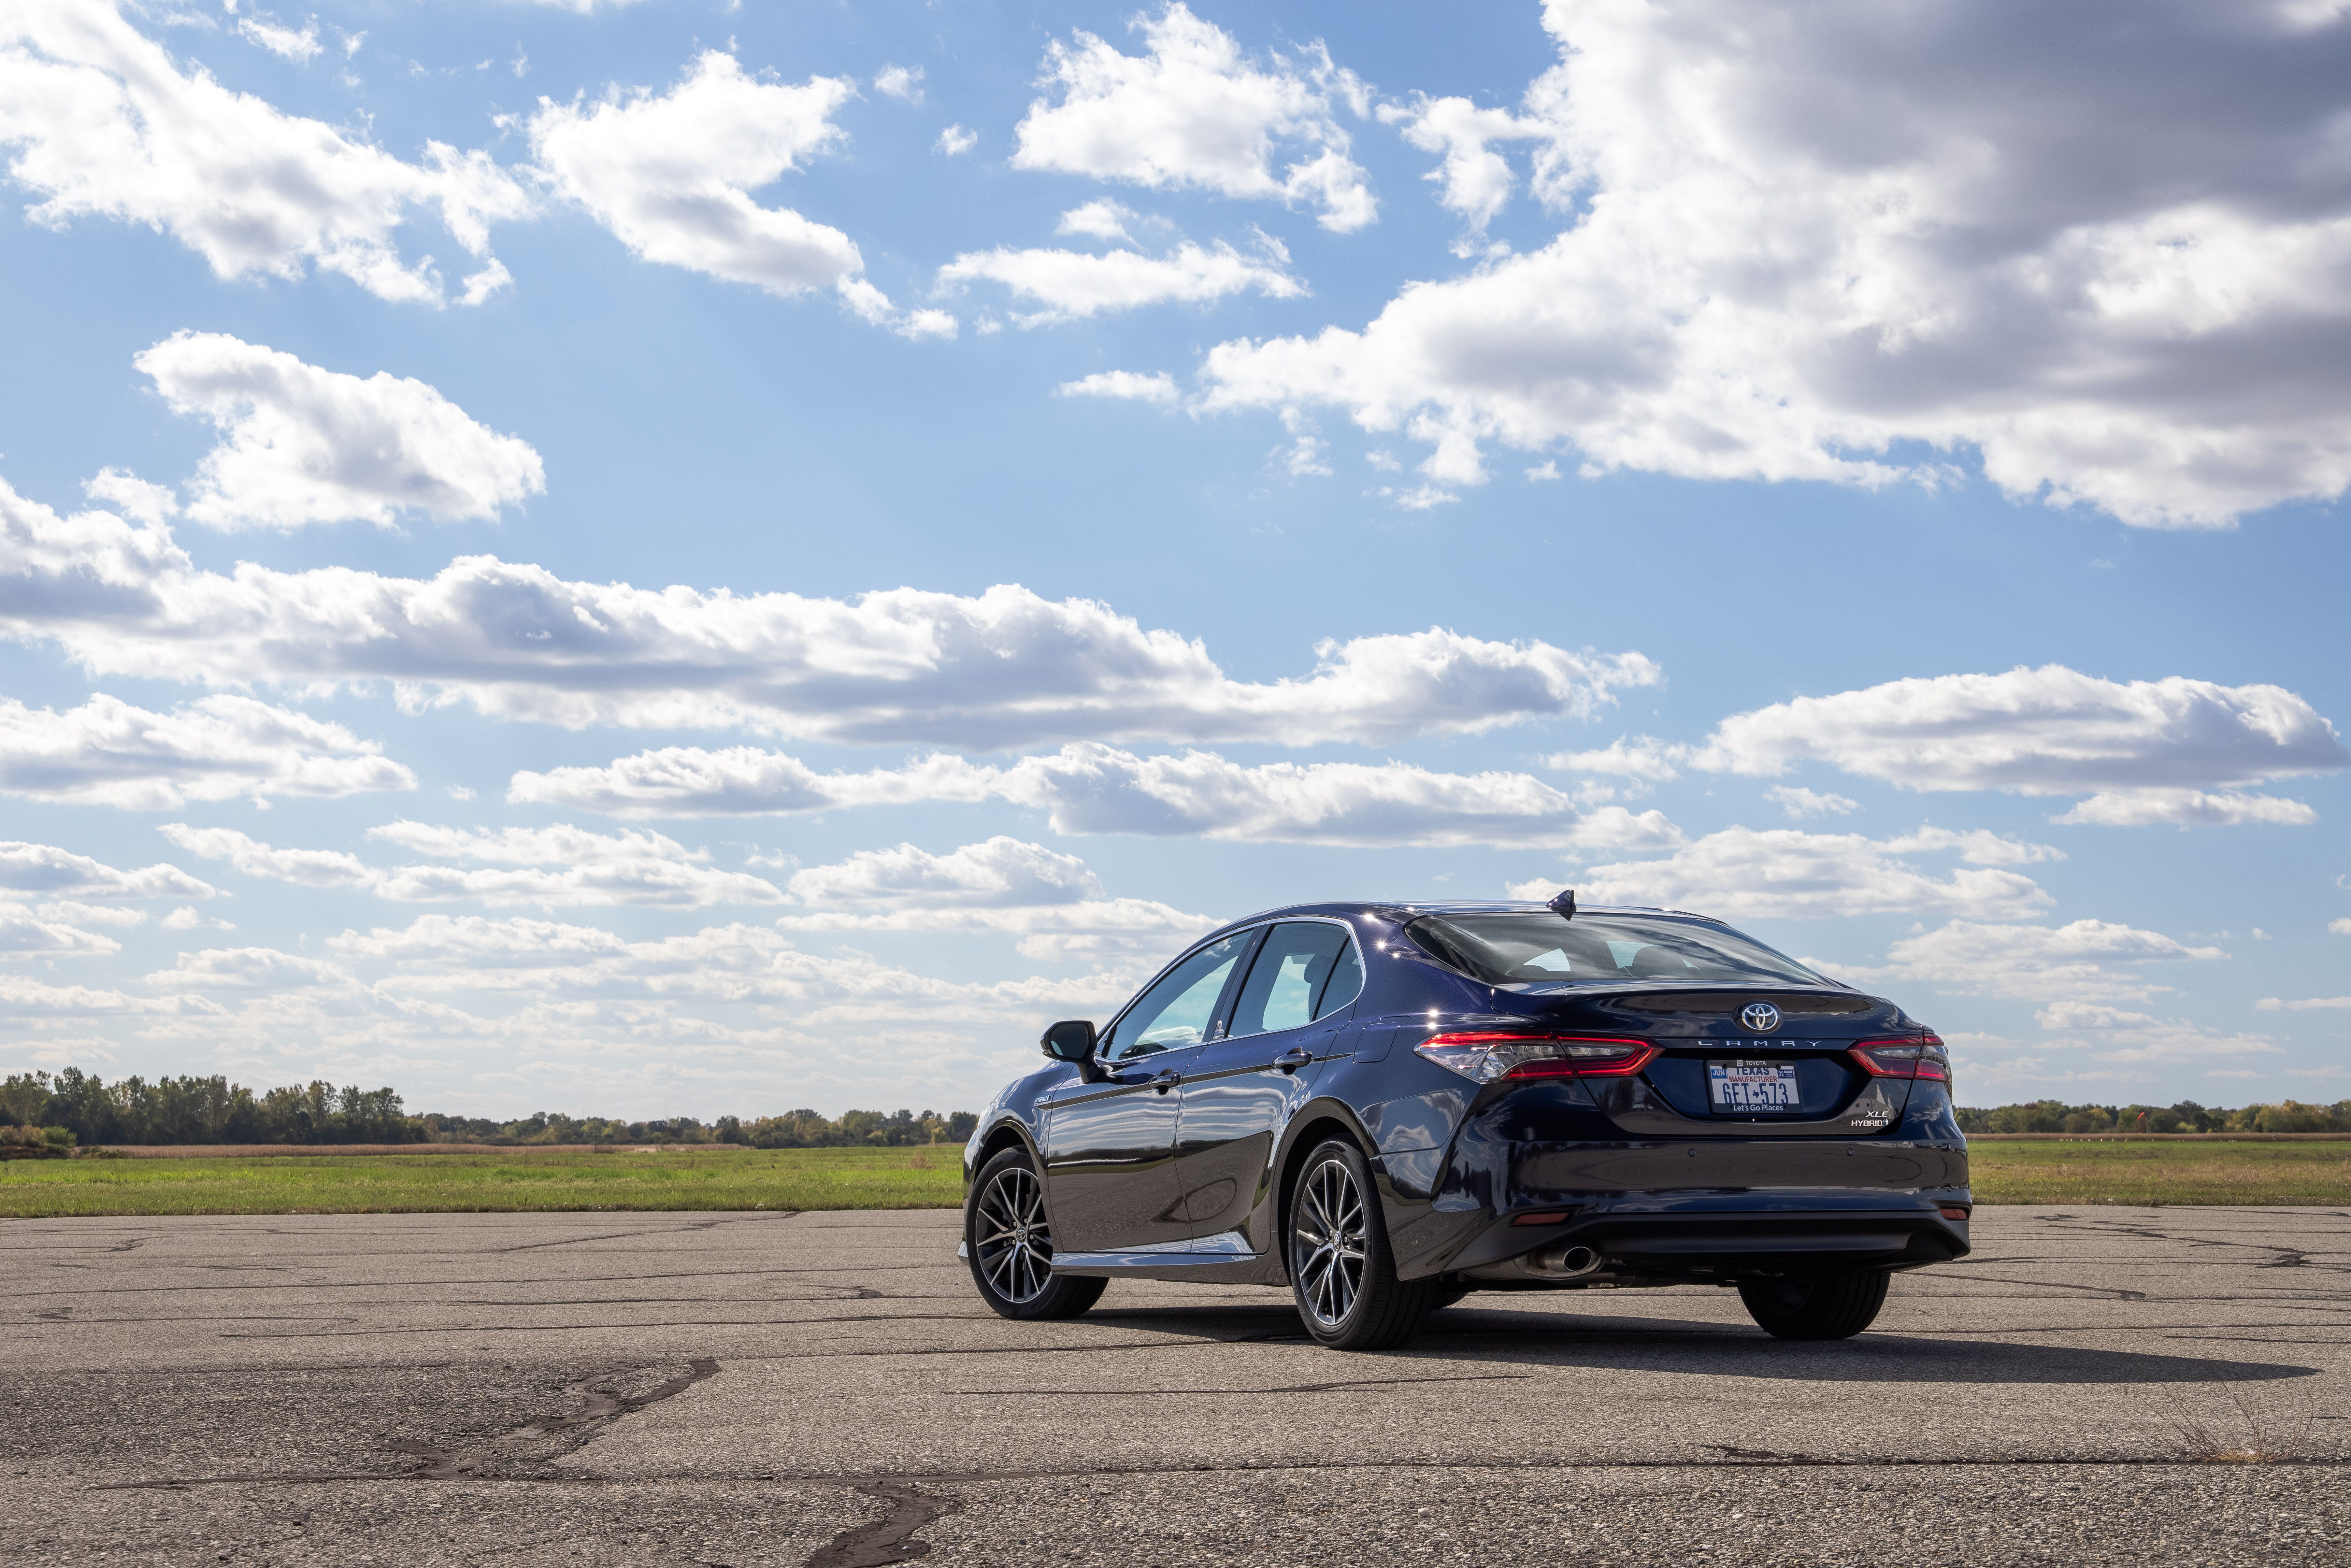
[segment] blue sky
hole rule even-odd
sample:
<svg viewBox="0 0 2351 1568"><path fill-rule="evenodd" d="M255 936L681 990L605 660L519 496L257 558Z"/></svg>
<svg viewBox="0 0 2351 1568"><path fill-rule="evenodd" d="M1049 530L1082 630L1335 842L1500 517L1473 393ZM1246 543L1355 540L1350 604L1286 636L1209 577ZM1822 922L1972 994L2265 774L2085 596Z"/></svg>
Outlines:
<svg viewBox="0 0 2351 1568"><path fill-rule="evenodd" d="M2343 491L2351 471L2349 23L2304 7L1999 7L1563 4L1478 8L435 4L38 3L0 22L0 1065L394 1083L416 1108L651 1113L980 1103L1054 1017L1102 1016L1209 920L1322 896L1489 897L1533 887L1714 912L1929 1019L1959 1045L1963 1100L2242 1101L2351 1094Z"/></svg>

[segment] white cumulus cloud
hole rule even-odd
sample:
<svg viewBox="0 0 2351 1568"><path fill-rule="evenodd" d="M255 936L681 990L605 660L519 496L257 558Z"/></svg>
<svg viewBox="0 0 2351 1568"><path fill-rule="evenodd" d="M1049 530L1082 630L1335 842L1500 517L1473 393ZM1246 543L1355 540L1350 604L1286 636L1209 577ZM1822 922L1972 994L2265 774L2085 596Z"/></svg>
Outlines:
<svg viewBox="0 0 2351 1568"><path fill-rule="evenodd" d="M785 206L761 206L751 195L847 138L831 116L856 92L846 78L815 76L799 85L760 79L726 52L705 49L670 92L613 89L598 100L541 101L528 128L538 169L554 191L589 212L641 258L789 296L832 287L853 313L913 337L953 335L954 319L935 310L902 314L863 276L862 256L846 233Z"/></svg>
<svg viewBox="0 0 2351 1568"><path fill-rule="evenodd" d="M120 952L121 944L113 938L40 915L21 904L0 903L0 959L102 956Z"/></svg>
<svg viewBox="0 0 2351 1568"><path fill-rule="evenodd" d="M187 801L277 796L337 798L364 791L414 789L414 774L340 725L238 695L216 694L163 714L142 709L101 694L64 713L0 697L0 791L31 799L151 810L174 810Z"/></svg>
<svg viewBox="0 0 2351 1568"><path fill-rule="evenodd" d="M478 915L422 915L405 929L376 927L365 934L348 929L327 944L343 957L386 960L403 965L476 964L499 967L569 964L626 952L627 944L620 936L600 928L518 918L492 919Z"/></svg>
<svg viewBox="0 0 2351 1568"><path fill-rule="evenodd" d="M1377 210L1364 171L1350 157L1351 139L1334 117L1338 103L1365 112L1365 91L1351 72L1334 66L1320 44L1310 46L1295 61L1275 54L1261 67L1250 59L1231 35L1173 2L1157 16L1135 18L1148 52L1126 56L1106 40L1082 30L1049 46L1043 80L1062 94L1059 104L1038 99L1018 127L1014 167L1070 172L1161 188L1199 188L1242 199L1273 199L1318 206L1323 227L1347 233L1372 222Z"/></svg>
<svg viewBox="0 0 2351 1568"><path fill-rule="evenodd" d="M1423 151L1441 154L1444 162L1426 177L1439 185L1441 204L1466 219L1468 231L1455 254L1469 255L1491 221L1507 205L1516 179L1508 162L1493 146L1529 140L1548 143L1556 135L1551 124L1538 117L1522 119L1505 109L1479 107L1468 99L1453 96L1433 99L1416 93L1409 104L1383 104L1377 112L1382 120L1398 125L1406 142Z"/></svg>
<svg viewBox="0 0 2351 1568"><path fill-rule="evenodd" d="M997 249L959 255L939 269L938 281L943 287L989 279L1040 307L1034 313L1016 318L1023 326L1064 321L1164 303L1207 303L1249 288L1272 298L1298 298L1306 288L1271 260L1249 256L1221 242L1207 248L1186 240L1162 256L1123 248L1099 254L1050 248Z"/></svg>
<svg viewBox="0 0 2351 1568"><path fill-rule="evenodd" d="M993 750L1069 739L1259 740L1290 745L1478 732L1538 716L1589 717L1623 688L1656 685L1663 673L1646 657L1477 639L1443 629L1323 643L1305 675L1261 684L1231 680L1197 641L1142 626L1095 601L1050 601L1012 584L970 597L902 588L846 601L564 580L540 567L464 557L428 580L341 568L285 571L247 564L230 576L199 570L164 528L92 511L63 517L0 484L0 635L52 643L92 672L236 685L272 680L319 685L386 679L412 708L461 700L493 716L559 724L753 728L774 734L858 743L930 743Z"/></svg>
<svg viewBox="0 0 2351 1568"><path fill-rule="evenodd" d="M2351 191L2342 143L2351 18L2337 6L2156 0L2117 32L2105 14L2000 0L1967 7L1887 7L1863 0L1552 0L1543 16L1561 54L1511 115L1432 104L1406 116L1416 140L1446 149L1445 199L1473 224L1501 210L1512 183L1502 148L1532 141L1527 178L1561 230L1542 247L1403 289L1362 329L1218 345L1206 360L1211 408L1337 404L1373 431L1405 430L1436 447L1425 472L1445 486L1481 482L1484 444L1579 453L1588 472L1631 468L1700 478L1944 483L1952 446L1971 447L1988 478L2011 496L2101 507L2133 526L2208 528L2293 497L2337 497L2351 480ZM1064 166L1103 165L1145 132L1105 125ZM1118 57L1091 44L1068 57L1109 76Z"/></svg>
<svg viewBox="0 0 2351 1568"><path fill-rule="evenodd" d="M1048 812L1054 831L1071 834L1108 833L1360 845L1470 845L1658 849L1678 844L1682 837L1658 811L1635 814L1613 806L1592 810L1539 779L1519 773L1449 774L1397 762L1243 765L1206 751L1149 758L1098 743L1071 743L1054 754L1029 757L1000 768L938 754L897 770L820 774L791 758L752 748L665 748L598 767L517 773L508 799L631 817L789 814L859 805L998 799Z"/></svg>
<svg viewBox="0 0 2351 1568"><path fill-rule="evenodd" d="M925 71L922 67L884 66L876 75L872 83L877 91L910 103L919 103L923 100Z"/></svg>
<svg viewBox="0 0 2351 1568"><path fill-rule="evenodd" d="M511 802L551 805L622 818L654 818L791 814L852 806L939 801L976 802L990 799L1000 772L948 754L935 754L901 768L820 774L795 758L755 747L668 747L638 754L602 767L569 767L514 774L507 799Z"/></svg>
<svg viewBox="0 0 2351 1568"><path fill-rule="evenodd" d="M1946 994L2012 998L2046 1005L2058 1002L2105 1003L2140 1001L2172 989L2134 966L2162 962L2222 960L2229 955L2214 946L2191 947L2162 934L2086 918L2062 926L1992 924L1956 918L1938 928L1892 943L1883 967L1840 966L1807 960L1850 982L1870 985L1931 984ZM2078 1015L2053 1014L2053 1019L2066 1019Z"/></svg>
<svg viewBox="0 0 2351 1568"><path fill-rule="evenodd" d="M543 461L528 443L489 430L424 382L380 371L366 379L310 365L293 355L223 334L183 331L140 353L134 361L177 413L207 419L224 438L203 460L184 509L189 518L217 528L296 528L308 523L357 520L390 527L406 510L442 521L486 518L545 489Z"/></svg>
<svg viewBox="0 0 2351 1568"><path fill-rule="evenodd" d="M1802 787L1776 787L1766 791L1766 797L1781 806L1785 816L1792 820L1836 815L1848 815L1859 810L1859 803L1840 794L1817 792Z"/></svg>
<svg viewBox="0 0 2351 1568"><path fill-rule="evenodd" d="M2315 810L2304 802L2241 791L2210 792L2183 789L2152 789L2097 794L2052 820L2063 823L2103 826L2268 824L2273 825L2308 825L2319 820Z"/></svg>
<svg viewBox="0 0 2351 1568"><path fill-rule="evenodd" d="M355 984L350 975L341 967L271 948L258 946L179 953L177 966L146 975L147 984L161 988L297 988L315 987L347 987Z"/></svg>
<svg viewBox="0 0 2351 1568"><path fill-rule="evenodd" d="M795 900L812 906L918 904L928 906L1016 906L1070 904L1102 896L1099 880L1080 859L1003 834L939 855L905 842L890 849L858 852L841 863L802 869L789 879L786 889Z"/></svg>
<svg viewBox="0 0 2351 1568"><path fill-rule="evenodd" d="M1060 395L1097 397L1148 402L1168 407L1180 401L1181 393L1172 377L1165 371L1144 373L1123 371L1095 372L1075 381L1062 383L1056 389Z"/></svg>
<svg viewBox="0 0 2351 1568"><path fill-rule="evenodd" d="M799 871L787 883L788 892L811 912L781 916L774 924L787 931L996 932L1019 936L1019 950L1034 957L1065 957L1076 955L1167 951L1218 923L1214 916L1187 913L1154 900L1105 898L1098 878L1077 859L1003 834L936 855L911 844L854 853L844 862Z"/></svg>
<svg viewBox="0 0 2351 1568"><path fill-rule="evenodd" d="M2271 685L2231 686L2182 677L2117 683L2049 665L1993 674L1958 674L1903 680L1823 697L1802 697L1725 719L1701 749L1680 752L1698 768L1769 778L1809 760L1921 791L1999 789L2032 796L2097 792L2063 821L2102 824L2312 820L2299 803L2203 790L2351 767L2351 756L2331 724L2298 695Z"/></svg>
<svg viewBox="0 0 2351 1568"><path fill-rule="evenodd" d="M52 900L39 904L36 912L42 919L86 925L93 924L133 927L145 924L149 917L148 911L89 904L74 900Z"/></svg>
<svg viewBox="0 0 2351 1568"><path fill-rule="evenodd" d="M1928 827L1907 835L1876 841L1859 834L1811 833L1792 829L1756 830L1735 826L1690 841L1667 858L1593 865L1574 879L1580 895L1594 903L1683 908L1731 920L1814 917L1920 912L1998 919L2038 913L2053 900L2031 877L2001 867L2063 857L2054 850L1980 831L1962 832ZM1950 855L1964 862L1942 878L1913 862L1923 855ZM1512 887L1514 897L1548 896L1557 879L1541 879Z"/></svg>
<svg viewBox="0 0 2351 1568"><path fill-rule="evenodd" d="M311 886L361 886L371 884L378 874L354 856L341 852L276 848L233 829L195 828L183 822L161 825L158 830L177 847L201 858L225 860L242 874Z"/></svg>
<svg viewBox="0 0 2351 1568"><path fill-rule="evenodd" d="M403 821L370 830L370 837L436 860L484 862L471 865L413 865L381 873L374 885L380 896L402 903L476 900L492 906L530 904L545 907L631 904L684 909L724 904L774 904L784 897L771 883L748 873L722 871L710 864L706 852L693 851L658 833L636 831L604 836L566 825L537 829L469 830Z"/></svg>
<svg viewBox="0 0 2351 1568"><path fill-rule="evenodd" d="M430 141L414 164L318 120L286 114L258 98L226 89L199 67L183 72L166 50L134 28L108 0L16 0L0 12L0 148L12 148L8 177L41 198L27 215L52 228L91 215L140 224L168 233L204 256L219 277L300 277L310 266L340 273L384 299L440 303L444 287L430 258L404 261L397 240L415 209L434 210L459 246L489 265L488 226L531 214L534 198L485 154Z"/></svg>
<svg viewBox="0 0 2351 1568"><path fill-rule="evenodd" d="M237 28L239 34L256 46L298 64L306 64L323 51L315 20L299 31L256 16L239 18Z"/></svg>
<svg viewBox="0 0 2351 1568"><path fill-rule="evenodd" d="M218 890L170 864L160 863L133 871L121 870L61 848L19 841L0 841L0 889L50 897L137 899L157 897L207 898L217 895Z"/></svg>

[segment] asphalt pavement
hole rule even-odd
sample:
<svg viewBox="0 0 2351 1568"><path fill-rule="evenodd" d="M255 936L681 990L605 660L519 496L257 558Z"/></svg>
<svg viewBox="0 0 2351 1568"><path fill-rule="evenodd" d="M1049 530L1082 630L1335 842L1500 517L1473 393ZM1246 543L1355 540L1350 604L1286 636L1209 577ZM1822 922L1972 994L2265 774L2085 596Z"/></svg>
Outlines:
<svg viewBox="0 0 2351 1568"><path fill-rule="evenodd" d="M1754 1330L1731 1292L1709 1289L1470 1296L1402 1352L1346 1356L1306 1342L1284 1291L1120 1282L1077 1322L1011 1324L984 1311L956 1257L953 1213L402 1215L0 1221L0 1563L737 1565L1299 1563L2351 1563L2351 1210L2103 1207L1978 1209L1970 1260L1899 1277L1874 1330L1841 1344L1782 1344ZM2285 1463L2212 1462L2253 1448Z"/></svg>

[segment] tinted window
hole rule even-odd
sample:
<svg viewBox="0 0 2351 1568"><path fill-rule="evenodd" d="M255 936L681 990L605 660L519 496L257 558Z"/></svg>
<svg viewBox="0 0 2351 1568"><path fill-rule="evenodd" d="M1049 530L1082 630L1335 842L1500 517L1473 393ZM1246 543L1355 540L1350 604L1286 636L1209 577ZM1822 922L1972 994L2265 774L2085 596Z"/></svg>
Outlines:
<svg viewBox="0 0 2351 1568"><path fill-rule="evenodd" d="M1301 1027L1351 1001L1361 988L1362 971L1346 931L1337 925L1314 921L1275 925L1256 958L1237 1003L1230 1034L1239 1036Z"/></svg>
<svg viewBox="0 0 2351 1568"><path fill-rule="evenodd" d="M1638 916L1580 915L1571 922L1547 914L1429 916L1415 921L1405 928L1416 944L1442 962L1489 983L1668 981L1823 983L1822 977L1774 951L1725 927Z"/></svg>
<svg viewBox="0 0 2351 1568"><path fill-rule="evenodd" d="M1144 994L1116 1024L1101 1053L1107 1061L1125 1061L1159 1051L1202 1043L1213 1020L1214 1008L1237 960L1252 933L1243 932L1189 956Z"/></svg>

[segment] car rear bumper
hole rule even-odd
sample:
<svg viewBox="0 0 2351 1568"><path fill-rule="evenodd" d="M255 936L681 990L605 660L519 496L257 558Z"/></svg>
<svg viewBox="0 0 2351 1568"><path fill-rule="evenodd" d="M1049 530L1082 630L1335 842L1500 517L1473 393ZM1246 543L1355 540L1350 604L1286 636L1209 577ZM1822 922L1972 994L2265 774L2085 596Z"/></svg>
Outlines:
<svg viewBox="0 0 2351 1568"><path fill-rule="evenodd" d="M1583 1244L1607 1259L1613 1273L1687 1279L1838 1268L1911 1268L1963 1256L1969 1251L1967 1213L1973 1207L1963 1141L1875 1137L1562 1143L1479 1138L1472 1130L1446 1152L1383 1158L1400 1274L1407 1278L1478 1270L1564 1243Z"/></svg>
<svg viewBox="0 0 2351 1568"><path fill-rule="evenodd" d="M1949 1218L1933 1207L1801 1208L1782 1198L1769 1207L1669 1212L1598 1205L1552 1224L1525 1225L1510 1216L1487 1224L1448 1262L1447 1273L1495 1270L1499 1277L1565 1283L1573 1277L1531 1264L1529 1260L1554 1258L1572 1246L1588 1249L1597 1260L1588 1277L1597 1282L1624 1278L1709 1278L1862 1268L1907 1269L1951 1260L1970 1251L1967 1220Z"/></svg>

